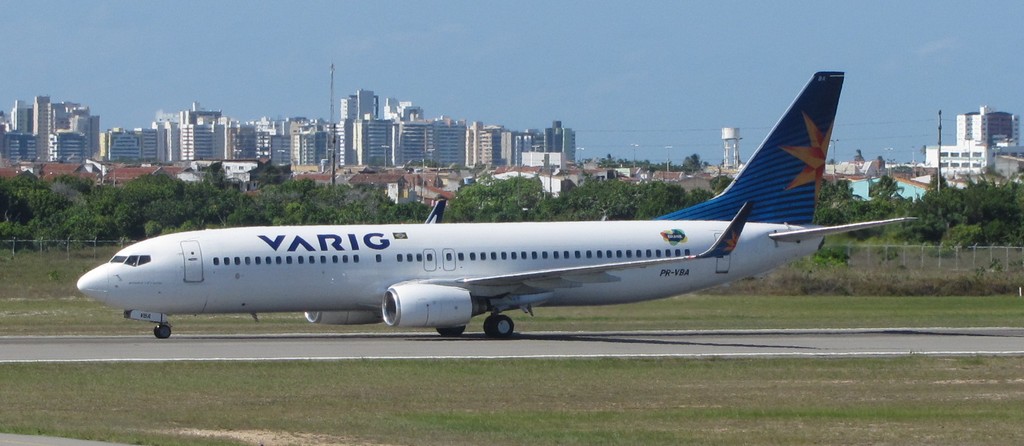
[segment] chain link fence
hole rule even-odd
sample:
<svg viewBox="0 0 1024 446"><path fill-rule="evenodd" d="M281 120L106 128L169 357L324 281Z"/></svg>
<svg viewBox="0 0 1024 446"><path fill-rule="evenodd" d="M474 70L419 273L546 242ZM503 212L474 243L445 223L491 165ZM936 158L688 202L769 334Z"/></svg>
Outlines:
<svg viewBox="0 0 1024 446"><path fill-rule="evenodd" d="M910 270L952 271L998 271L1015 272L1024 271L1024 247L1002 246L973 246L969 247L918 245L848 245L844 246L831 246L826 249L844 250L847 257L847 264L852 268L898 268Z"/></svg>
<svg viewBox="0 0 1024 446"><path fill-rule="evenodd" d="M68 259L73 258L91 257L96 258L109 255L113 251L135 242L131 240L103 240L99 239L87 240L46 240L9 239L0 240L0 244L12 258L32 254L47 254L64 253Z"/></svg>

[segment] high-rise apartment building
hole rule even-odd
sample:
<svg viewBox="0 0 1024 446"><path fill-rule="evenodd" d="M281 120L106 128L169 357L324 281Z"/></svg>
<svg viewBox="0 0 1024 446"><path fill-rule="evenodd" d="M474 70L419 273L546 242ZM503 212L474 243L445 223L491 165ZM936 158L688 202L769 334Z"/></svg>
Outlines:
<svg viewBox="0 0 1024 446"><path fill-rule="evenodd" d="M203 110L198 102L194 102L190 110L180 111L178 121L180 132L180 160L184 161L218 159L225 159L225 124L222 120L222 113L218 111Z"/></svg>
<svg viewBox="0 0 1024 446"><path fill-rule="evenodd" d="M441 166L462 165L467 165L465 154L467 128L466 121L456 120L446 117L442 117L433 121L433 144L434 150L431 158Z"/></svg>
<svg viewBox="0 0 1024 446"><path fill-rule="evenodd" d="M575 142L575 132L570 128L562 127L561 121L555 120L550 128L545 129L544 138L544 151L562 153L563 157L562 159L568 162L575 162L576 143Z"/></svg>
<svg viewBox="0 0 1024 446"><path fill-rule="evenodd" d="M494 125L485 125L479 122L474 122L466 128L465 162L467 166L483 166L487 165L494 166L504 164L501 158L502 148L502 134L505 130L502 126Z"/></svg>
<svg viewBox="0 0 1024 446"><path fill-rule="evenodd" d="M329 132L325 123L318 121L312 121L302 125L293 127L291 141L291 163L295 165L314 165L319 164L328 158L328 140Z"/></svg>
<svg viewBox="0 0 1024 446"><path fill-rule="evenodd" d="M70 131L59 131L49 135L48 142L48 161L55 162L82 162L92 155L88 148L89 142L86 137L82 133Z"/></svg>
<svg viewBox="0 0 1024 446"><path fill-rule="evenodd" d="M50 140L49 135L53 132L51 103L49 96L38 96L34 98L33 109L33 131L36 138L36 145L37 149L48 148Z"/></svg>
<svg viewBox="0 0 1024 446"><path fill-rule="evenodd" d="M1019 117L1010 113L993 111L990 107L982 106L979 112L966 113L957 116L957 145L992 146L998 144L1009 146L1018 145L1020 140L1019 133Z"/></svg>
<svg viewBox="0 0 1024 446"><path fill-rule="evenodd" d="M355 164L349 161L350 154L346 154L346 164L386 166L395 166L395 162L391 128L393 122L389 120L371 119L357 119L352 123L351 134L351 140L352 148L350 156L354 156ZM363 117L370 118L370 114Z"/></svg>
<svg viewBox="0 0 1024 446"><path fill-rule="evenodd" d="M12 125L7 132L34 133L33 110L32 105L20 100L16 100L14 107L11 112L10 120Z"/></svg>

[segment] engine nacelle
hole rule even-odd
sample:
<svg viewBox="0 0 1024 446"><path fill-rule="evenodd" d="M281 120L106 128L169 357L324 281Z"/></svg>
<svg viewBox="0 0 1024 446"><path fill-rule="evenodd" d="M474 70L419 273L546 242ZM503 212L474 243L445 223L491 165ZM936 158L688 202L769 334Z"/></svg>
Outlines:
<svg viewBox="0 0 1024 446"><path fill-rule="evenodd" d="M333 325L346 325L373 324L381 322L381 313L372 311L329 311L325 312L304 312L307 321L311 323Z"/></svg>
<svg viewBox="0 0 1024 446"><path fill-rule="evenodd" d="M469 291L462 288L441 285L412 283L393 285L385 293L382 306L383 321L389 326L446 328L466 325L474 315L483 313L485 309L481 304L474 302Z"/></svg>

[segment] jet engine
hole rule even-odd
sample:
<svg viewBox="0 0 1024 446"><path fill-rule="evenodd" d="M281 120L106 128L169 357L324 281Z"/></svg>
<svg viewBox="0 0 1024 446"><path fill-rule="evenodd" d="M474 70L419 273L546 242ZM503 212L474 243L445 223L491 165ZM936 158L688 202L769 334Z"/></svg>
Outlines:
<svg viewBox="0 0 1024 446"><path fill-rule="evenodd" d="M431 327L440 328L465 326L473 316L487 311L484 303L473 299L469 291L462 288L440 285L416 283L406 283L391 286L384 295L382 307L383 319L388 326L415 327Z"/></svg>
<svg viewBox="0 0 1024 446"><path fill-rule="evenodd" d="M318 312L305 312L305 317L307 321L311 323L331 325L346 325L369 324L379 323L381 320L381 313L372 311L334 311Z"/></svg>

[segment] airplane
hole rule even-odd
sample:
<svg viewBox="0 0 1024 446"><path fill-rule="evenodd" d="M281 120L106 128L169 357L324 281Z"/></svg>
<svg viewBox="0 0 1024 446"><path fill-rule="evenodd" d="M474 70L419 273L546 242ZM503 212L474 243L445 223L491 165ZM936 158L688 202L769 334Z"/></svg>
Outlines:
<svg viewBox="0 0 1024 446"><path fill-rule="evenodd" d="M483 330L489 338L508 338L515 333L514 322L505 312L518 309L532 315L535 308L619 304L671 297L761 274L818 250L827 235L901 222L902 218L821 228L812 222L844 76L842 72L816 72L725 191L706 202L647 221L530 222L520 223L440 223L440 212L423 224L290 226L213 229L162 235L123 248L109 261L84 274L76 284L82 293L110 306L124 309L124 318L155 323L154 336L163 339L171 335L170 315L239 313L304 312L309 322L340 325L382 323L395 327L429 327L443 336L461 336L472 318L486 313Z"/></svg>

